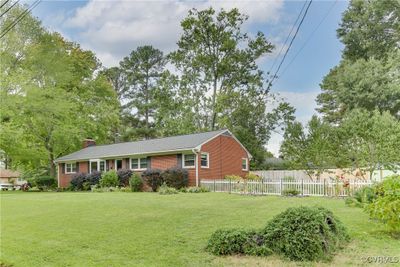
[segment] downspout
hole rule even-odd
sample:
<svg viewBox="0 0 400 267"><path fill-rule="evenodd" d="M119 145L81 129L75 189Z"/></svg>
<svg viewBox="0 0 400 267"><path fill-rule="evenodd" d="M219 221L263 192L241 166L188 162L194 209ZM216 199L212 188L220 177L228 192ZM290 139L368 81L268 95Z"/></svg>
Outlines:
<svg viewBox="0 0 400 267"><path fill-rule="evenodd" d="M199 166L198 161L198 155L199 149L194 148L193 150L192 148L192 151L196 156L195 170L196 178L196 187L200 186L199 185L199 173L198 164Z"/></svg>
<svg viewBox="0 0 400 267"><path fill-rule="evenodd" d="M54 161L54 162L57 166L57 180L58 188L60 188L60 175L59 164Z"/></svg>

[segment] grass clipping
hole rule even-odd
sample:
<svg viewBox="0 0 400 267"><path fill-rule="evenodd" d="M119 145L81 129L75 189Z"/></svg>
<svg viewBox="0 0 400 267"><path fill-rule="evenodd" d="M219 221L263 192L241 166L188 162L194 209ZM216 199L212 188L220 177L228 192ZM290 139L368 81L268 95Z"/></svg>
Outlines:
<svg viewBox="0 0 400 267"><path fill-rule="evenodd" d="M333 215L331 211L321 207L298 207L294 208L290 208L273 218L264 229L258 231L252 230L231 229L223 230L217 230L211 237L207 246L207 250L216 255L225 255L240 254L266 256L272 253L276 253L290 260L297 261L329 261L333 257L334 253L345 245L349 240L349 236L343 224Z"/></svg>

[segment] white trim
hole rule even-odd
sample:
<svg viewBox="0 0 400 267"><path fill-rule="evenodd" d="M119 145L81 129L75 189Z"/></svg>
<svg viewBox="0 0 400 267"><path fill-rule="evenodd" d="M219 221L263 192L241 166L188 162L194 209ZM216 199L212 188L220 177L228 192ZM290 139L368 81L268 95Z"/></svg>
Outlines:
<svg viewBox="0 0 400 267"><path fill-rule="evenodd" d="M200 164L201 168L207 168L205 169L209 168L210 164L210 161L209 152L201 152L200 155ZM202 157L203 153L205 155L207 155L207 164L208 165L204 166L201 165Z"/></svg>
<svg viewBox="0 0 400 267"><path fill-rule="evenodd" d="M129 169L136 171L143 171L147 170L147 167L146 168L142 168L140 167L141 163L141 159L146 158L146 167L147 165L148 167L148 162L147 157L132 157L134 158L129 158ZM137 159L138 161L138 168L134 169L132 169L132 159Z"/></svg>
<svg viewBox="0 0 400 267"><path fill-rule="evenodd" d="M248 156L249 159L252 159L252 155L250 153L244 146L233 134L230 130L226 129L224 130L220 130L222 131L218 134L210 138L202 143L196 147L197 150L201 150L202 145L203 145L209 142L219 136L225 133L226 132L228 132L240 145L246 152Z"/></svg>
<svg viewBox="0 0 400 267"><path fill-rule="evenodd" d="M242 167L242 171L248 171L249 169L249 162L248 158L242 158L241 163ZM247 168L243 169L243 160L247 161L246 162L246 167Z"/></svg>
<svg viewBox="0 0 400 267"><path fill-rule="evenodd" d="M77 167L76 162L72 162L68 163L64 163L64 173L67 174L75 174L77 171ZM67 164L71 165L70 167L71 171L69 173L67 170ZM72 171L73 167L72 169L72 164L75 164L75 171Z"/></svg>
<svg viewBox="0 0 400 267"><path fill-rule="evenodd" d="M197 164L196 165L197 152L196 154L192 153L188 154L190 153L185 153L187 154L182 154L182 168L185 168L189 169L196 168ZM185 163L185 156L187 155L191 155L195 156L194 161L194 165L192 166L186 166Z"/></svg>
<svg viewBox="0 0 400 267"><path fill-rule="evenodd" d="M57 164L57 177L58 183L57 184L59 189L60 187L60 171L59 164Z"/></svg>
<svg viewBox="0 0 400 267"><path fill-rule="evenodd" d="M106 160L102 159L90 159L89 162L89 173L93 172L92 171L91 164L93 162L97 162L97 171L100 172L101 172L100 167L100 162L104 162L104 170L102 171L106 171L107 170L107 166L105 165L107 165Z"/></svg>

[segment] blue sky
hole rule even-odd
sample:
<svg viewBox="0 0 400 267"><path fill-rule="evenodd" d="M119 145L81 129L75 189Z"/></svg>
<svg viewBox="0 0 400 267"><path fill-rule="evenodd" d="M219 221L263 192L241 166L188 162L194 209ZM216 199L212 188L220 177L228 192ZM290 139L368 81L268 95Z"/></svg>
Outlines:
<svg viewBox="0 0 400 267"><path fill-rule="evenodd" d="M262 31L276 47L275 52L259 61L261 68L265 71L269 70L305 1L215 1L207 0L205 1L160 1L156 2L140 1L43 1L33 12L43 23L46 27L59 32L68 39L80 43L83 48L93 50L105 66L111 66L115 65L132 50L140 45L151 44L167 53L176 48L176 42L180 33L179 23L191 7L202 8L212 6L216 9L237 7L240 11L249 15L249 20L245 25L245 30L251 33ZM343 46L336 37L336 30L341 19L341 15L348 5L348 1L313 1L302 26L281 69L281 75L274 85L272 90L294 106L297 110L296 115L299 120L304 123L315 113L315 98L320 91L319 84L328 71L340 61ZM278 134L274 134L268 145L268 149L277 155L282 138ZM325 20L315 32L316 27L325 16Z"/></svg>

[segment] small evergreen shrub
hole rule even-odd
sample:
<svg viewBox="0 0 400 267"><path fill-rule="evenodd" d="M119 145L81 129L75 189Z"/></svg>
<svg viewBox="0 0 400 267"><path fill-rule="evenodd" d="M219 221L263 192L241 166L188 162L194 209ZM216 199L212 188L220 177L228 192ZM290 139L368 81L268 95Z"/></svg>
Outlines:
<svg viewBox="0 0 400 267"><path fill-rule="evenodd" d="M56 187L57 183L56 179L54 177L50 176L39 176L35 178L35 183L37 187L42 188L52 188Z"/></svg>
<svg viewBox="0 0 400 267"><path fill-rule="evenodd" d="M165 184L164 182L159 188L158 193L159 191L159 194L163 195L176 194L180 192L175 188L167 186L166 182Z"/></svg>
<svg viewBox="0 0 400 267"><path fill-rule="evenodd" d="M119 183L118 177L116 171L112 170L107 172L102 173L99 185L104 188L105 187L116 187L120 184Z"/></svg>
<svg viewBox="0 0 400 267"><path fill-rule="evenodd" d="M94 171L86 175L86 181L91 185L98 185L100 181L102 174L103 173L96 171Z"/></svg>
<svg viewBox="0 0 400 267"><path fill-rule="evenodd" d="M124 187L129 186L130 178L132 177L133 171L129 169L121 169L117 171L117 173L119 181L119 186L120 186Z"/></svg>
<svg viewBox="0 0 400 267"><path fill-rule="evenodd" d="M142 177L146 184L151 187L153 192L157 192L158 187L159 187L163 184L163 180L161 174L162 171L158 169L148 169L142 173Z"/></svg>
<svg viewBox="0 0 400 267"><path fill-rule="evenodd" d="M321 207L298 207L294 208L290 208L278 215L269 222L262 232L265 240L265 244L275 252L282 255L291 260L300 261L305 261L328 260L332 257L334 252L340 248L349 240L349 236L343 224L333 215L331 211Z"/></svg>
<svg viewBox="0 0 400 267"><path fill-rule="evenodd" d="M236 229L219 229L211 235L206 248L209 252L215 255L224 255L243 254L265 256L270 255L272 251L264 245L264 240L262 236L256 231L252 230Z"/></svg>
<svg viewBox="0 0 400 267"><path fill-rule="evenodd" d="M295 189L284 189L282 192L283 195L286 196L298 196L300 193L301 192Z"/></svg>
<svg viewBox="0 0 400 267"><path fill-rule="evenodd" d="M71 189L74 190L83 190L83 182L84 184L87 180L87 174L83 173L77 173L72 176L72 179L70 183L71 185Z"/></svg>
<svg viewBox="0 0 400 267"><path fill-rule="evenodd" d="M130 179L129 182L130 187L132 192L141 192L143 189L143 183L142 179L139 174L135 173L134 173Z"/></svg>
<svg viewBox="0 0 400 267"><path fill-rule="evenodd" d="M173 187L177 189L179 189L187 186L188 184L188 171L185 169L174 167L175 168L170 168L163 171L161 175L163 180L169 187Z"/></svg>

